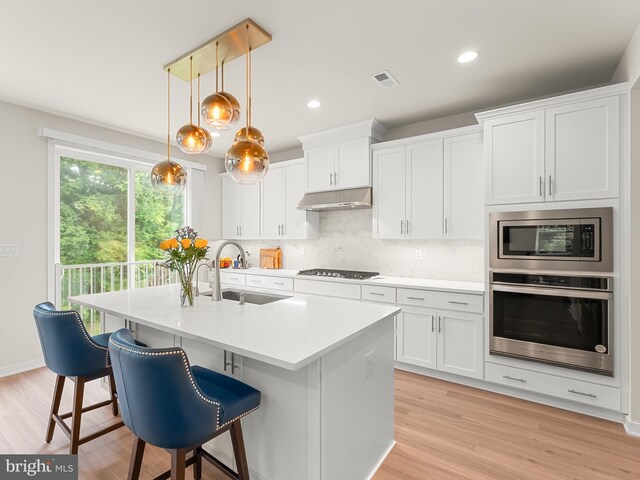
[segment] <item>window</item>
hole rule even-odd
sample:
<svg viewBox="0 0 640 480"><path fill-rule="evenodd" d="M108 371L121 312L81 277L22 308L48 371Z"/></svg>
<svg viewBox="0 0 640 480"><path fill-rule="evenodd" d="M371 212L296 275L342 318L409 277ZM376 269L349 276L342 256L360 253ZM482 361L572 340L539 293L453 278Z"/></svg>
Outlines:
<svg viewBox="0 0 640 480"><path fill-rule="evenodd" d="M157 266L164 253L158 247L160 241L174 234L175 230L188 224L198 228L203 215L200 198L203 194L205 165L177 159L187 169L189 180L184 193L176 197L169 197L158 194L151 186L149 176L152 166L164 156L44 128L37 135L49 139L49 299L60 308L73 308L79 311L90 334L94 335L101 332L101 319L99 313L70 303L69 296L134 288L175 282L175 274Z"/></svg>

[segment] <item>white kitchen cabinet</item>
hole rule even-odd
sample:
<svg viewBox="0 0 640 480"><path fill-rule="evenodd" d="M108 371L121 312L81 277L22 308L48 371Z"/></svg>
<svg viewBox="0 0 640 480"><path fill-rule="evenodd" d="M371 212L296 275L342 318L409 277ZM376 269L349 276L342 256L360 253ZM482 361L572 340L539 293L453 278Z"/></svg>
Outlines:
<svg viewBox="0 0 640 480"><path fill-rule="evenodd" d="M626 91L624 87L616 85L477 114L477 118L484 123L486 204L501 204L566 201L608 198L616 198L619 194L619 175L621 135L621 123L620 104Z"/></svg>
<svg viewBox="0 0 640 480"><path fill-rule="evenodd" d="M483 141L482 132L466 135L462 135L444 139L444 238L451 239L484 239L484 228Z"/></svg>
<svg viewBox="0 0 640 480"><path fill-rule="evenodd" d="M304 193L305 187L304 178L305 172L302 160L292 162L284 162L282 166L276 164L272 167L262 183L261 219L262 223L261 234L261 239L306 239L312 236L317 229L318 213L299 210L297 206Z"/></svg>
<svg viewBox="0 0 640 480"><path fill-rule="evenodd" d="M375 145L373 152L374 197L373 208L373 238L400 239L473 239L484 238L484 187L482 179L482 135L477 128L466 128Z"/></svg>
<svg viewBox="0 0 640 480"><path fill-rule="evenodd" d="M371 157L370 148L371 144L380 141L386 132L386 128L376 120L371 120L326 131L300 137L305 155L306 191L310 192L371 186Z"/></svg>
<svg viewBox="0 0 640 480"><path fill-rule="evenodd" d="M249 185L241 185L237 183L226 174L222 174L222 236L226 239L255 239L260 238L260 200L261 184Z"/></svg>
<svg viewBox="0 0 640 480"><path fill-rule="evenodd" d="M482 297L477 295L416 290L412 289L398 289L398 304L404 309L397 319L397 362L441 371L474 378L483 378L483 320L482 311Z"/></svg>

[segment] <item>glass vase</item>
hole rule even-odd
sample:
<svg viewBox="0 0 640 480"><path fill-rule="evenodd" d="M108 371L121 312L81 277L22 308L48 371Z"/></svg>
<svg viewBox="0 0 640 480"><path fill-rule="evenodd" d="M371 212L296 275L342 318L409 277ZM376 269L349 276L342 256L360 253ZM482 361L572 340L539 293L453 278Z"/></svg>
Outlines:
<svg viewBox="0 0 640 480"><path fill-rule="evenodd" d="M180 297L181 307L188 307L193 306L194 300L193 273L185 265L185 269L180 276L181 282Z"/></svg>

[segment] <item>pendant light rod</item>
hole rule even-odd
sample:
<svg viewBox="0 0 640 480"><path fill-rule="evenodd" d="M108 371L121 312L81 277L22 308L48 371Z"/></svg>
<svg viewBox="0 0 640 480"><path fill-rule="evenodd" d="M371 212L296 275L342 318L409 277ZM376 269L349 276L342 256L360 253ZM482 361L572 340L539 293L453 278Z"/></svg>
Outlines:
<svg viewBox="0 0 640 480"><path fill-rule="evenodd" d="M170 163L170 130L171 108L170 96L171 72L170 67L167 71L167 159Z"/></svg>
<svg viewBox="0 0 640 480"><path fill-rule="evenodd" d="M224 59L221 63L221 89L224 93L224 63L225 65Z"/></svg>
<svg viewBox="0 0 640 480"><path fill-rule="evenodd" d="M190 80L190 100L189 104L190 120L190 124L193 124L193 120L192 122L193 116L193 80ZM192 78L192 74L193 64L192 57L190 57L190 78Z"/></svg>
<svg viewBox="0 0 640 480"><path fill-rule="evenodd" d="M215 74L216 88L215 92L217 93L219 92L218 85L218 71L219 59L218 52L219 42L216 42L216 61Z"/></svg>
<svg viewBox="0 0 640 480"><path fill-rule="evenodd" d="M201 86L200 77L200 73L198 73L197 78L197 103L199 107L200 105L200 84ZM200 119L201 115L198 115L198 127L200 127Z"/></svg>
<svg viewBox="0 0 640 480"><path fill-rule="evenodd" d="M246 140L249 140L249 128L251 124L251 49L248 31L249 26L247 25L247 44L246 67L246 73L247 77L246 81L247 95L247 103L246 107L247 111L246 118L246 123L245 136Z"/></svg>

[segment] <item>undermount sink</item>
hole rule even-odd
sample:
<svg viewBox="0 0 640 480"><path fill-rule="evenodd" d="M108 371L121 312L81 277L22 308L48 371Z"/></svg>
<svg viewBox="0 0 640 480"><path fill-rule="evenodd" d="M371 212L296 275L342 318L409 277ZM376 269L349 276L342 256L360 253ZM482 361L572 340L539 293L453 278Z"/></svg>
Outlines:
<svg viewBox="0 0 640 480"><path fill-rule="evenodd" d="M251 292L239 290L223 290L222 295L223 299L241 302L243 296L244 298L244 303L259 305L263 305L285 299L290 298L289 296L277 295L263 293ZM211 296L212 292L207 292L202 295Z"/></svg>

